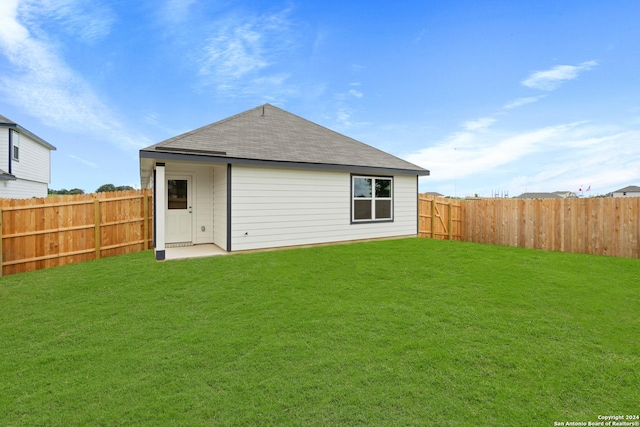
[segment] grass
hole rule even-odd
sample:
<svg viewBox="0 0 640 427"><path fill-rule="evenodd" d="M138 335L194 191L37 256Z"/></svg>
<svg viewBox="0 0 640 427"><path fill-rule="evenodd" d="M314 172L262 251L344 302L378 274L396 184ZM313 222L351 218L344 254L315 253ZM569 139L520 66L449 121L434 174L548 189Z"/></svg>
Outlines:
<svg viewBox="0 0 640 427"><path fill-rule="evenodd" d="M640 412L640 260L567 254L423 239L408 239L155 263L151 251L0 278L0 426L47 425L305 425L436 425L441 426L554 425L555 421L597 421L597 416Z"/></svg>

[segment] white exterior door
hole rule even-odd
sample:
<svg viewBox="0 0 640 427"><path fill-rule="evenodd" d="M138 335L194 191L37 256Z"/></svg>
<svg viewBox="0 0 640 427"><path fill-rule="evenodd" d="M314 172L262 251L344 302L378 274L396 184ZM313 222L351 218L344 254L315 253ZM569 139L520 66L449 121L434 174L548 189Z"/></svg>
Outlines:
<svg viewBox="0 0 640 427"><path fill-rule="evenodd" d="M193 215L192 194L192 180L191 176L183 176L171 175L167 177L167 184L166 189L167 193L166 204L166 243L192 243L193 224L192 219Z"/></svg>

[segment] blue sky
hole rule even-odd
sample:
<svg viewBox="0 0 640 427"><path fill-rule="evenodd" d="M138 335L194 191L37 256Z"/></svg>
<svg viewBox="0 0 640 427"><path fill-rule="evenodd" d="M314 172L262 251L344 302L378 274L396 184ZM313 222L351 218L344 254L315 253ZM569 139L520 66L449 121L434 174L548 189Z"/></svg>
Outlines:
<svg viewBox="0 0 640 427"><path fill-rule="evenodd" d="M90 193L105 183L140 187L138 149L268 102L279 107L429 169L432 176L421 178L419 191L434 191L453 196L506 194L514 196L526 191L583 191L584 196L601 194L640 183L640 1L575 1L355 1L70 0L0 0L0 112L57 147L52 156L52 188L81 188Z"/></svg>

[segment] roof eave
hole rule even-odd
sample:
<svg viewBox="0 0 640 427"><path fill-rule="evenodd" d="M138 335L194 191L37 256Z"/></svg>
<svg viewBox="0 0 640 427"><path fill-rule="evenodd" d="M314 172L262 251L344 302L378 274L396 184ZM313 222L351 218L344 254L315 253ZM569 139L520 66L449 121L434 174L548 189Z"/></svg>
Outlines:
<svg viewBox="0 0 640 427"><path fill-rule="evenodd" d="M144 150L140 150L140 159L171 160L196 162L205 163L226 163L244 165L269 166L277 167L325 170L344 171L367 173L381 173L399 175L406 175L429 176L431 171L423 169L410 169L394 168L371 166L348 165L321 163L300 162L269 160L251 159L189 153L181 153Z"/></svg>
<svg viewBox="0 0 640 427"><path fill-rule="evenodd" d="M4 127L16 129L19 132L28 136L48 149L53 151L57 151L57 148L36 135L31 132L25 128L15 123L0 123L0 127Z"/></svg>

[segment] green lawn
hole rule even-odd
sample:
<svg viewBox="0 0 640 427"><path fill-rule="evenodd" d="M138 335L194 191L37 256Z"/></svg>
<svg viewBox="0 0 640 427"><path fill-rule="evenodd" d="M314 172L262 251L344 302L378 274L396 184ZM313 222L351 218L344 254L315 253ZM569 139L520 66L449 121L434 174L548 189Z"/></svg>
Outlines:
<svg viewBox="0 0 640 427"><path fill-rule="evenodd" d="M0 426L59 425L226 425L331 426L335 425L552 426L554 422L597 421L598 415L639 414L640 408L640 260L568 254L423 239L407 239L156 263L151 251L0 278Z"/></svg>

